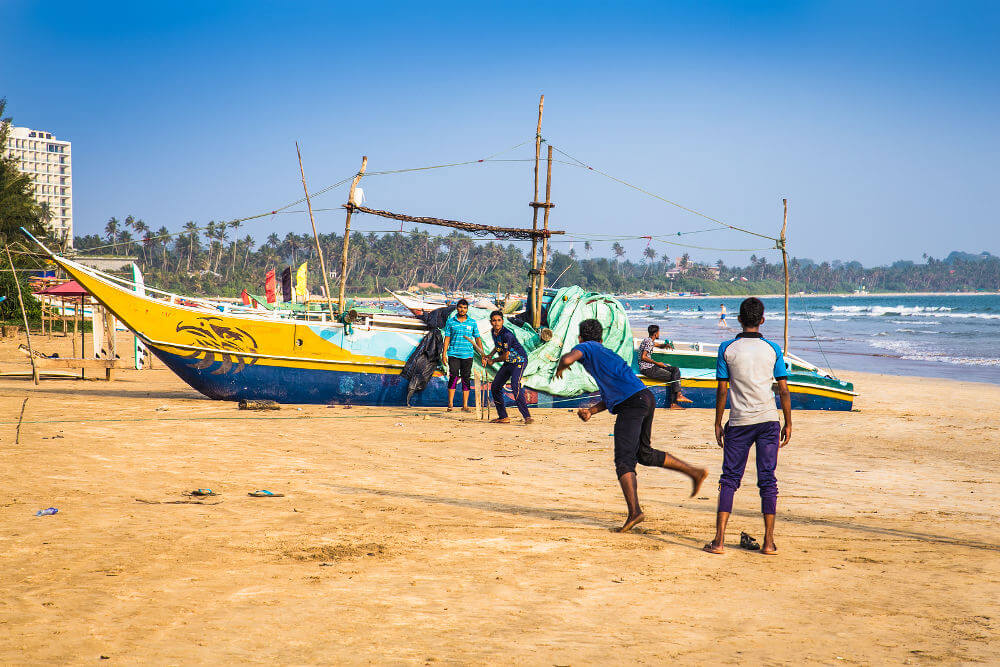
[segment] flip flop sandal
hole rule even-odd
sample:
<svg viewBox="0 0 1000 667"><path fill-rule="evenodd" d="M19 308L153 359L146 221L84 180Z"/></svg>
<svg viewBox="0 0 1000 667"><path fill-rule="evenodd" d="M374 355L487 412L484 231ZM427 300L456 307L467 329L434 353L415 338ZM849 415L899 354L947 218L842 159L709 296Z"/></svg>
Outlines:
<svg viewBox="0 0 1000 667"><path fill-rule="evenodd" d="M762 555L774 556L778 555L776 544L774 546L774 550L772 551L761 551Z"/></svg>
<svg viewBox="0 0 1000 667"><path fill-rule="evenodd" d="M284 494L276 493L271 492L267 490L258 490L253 492L248 493L249 496L254 497L284 497Z"/></svg>
<svg viewBox="0 0 1000 667"><path fill-rule="evenodd" d="M741 548L752 551L760 550L761 548L759 543L751 536L745 532L741 532L740 543Z"/></svg>
<svg viewBox="0 0 1000 667"><path fill-rule="evenodd" d="M506 424L510 423L509 418L495 418L497 419L493 419L488 423L497 424Z"/></svg>
<svg viewBox="0 0 1000 667"><path fill-rule="evenodd" d="M183 494L185 495L201 497L206 496L212 496L219 495L212 490L205 488L201 488L193 490L189 493Z"/></svg>

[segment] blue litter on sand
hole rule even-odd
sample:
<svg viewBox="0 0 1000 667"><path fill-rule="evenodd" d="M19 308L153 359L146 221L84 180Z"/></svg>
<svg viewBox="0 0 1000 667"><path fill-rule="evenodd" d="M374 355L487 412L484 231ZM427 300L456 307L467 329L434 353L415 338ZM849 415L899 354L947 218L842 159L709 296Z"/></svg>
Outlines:
<svg viewBox="0 0 1000 667"><path fill-rule="evenodd" d="M57 513L59 509L52 507L43 510L39 510L36 514L36 516L44 516L53 515Z"/></svg>

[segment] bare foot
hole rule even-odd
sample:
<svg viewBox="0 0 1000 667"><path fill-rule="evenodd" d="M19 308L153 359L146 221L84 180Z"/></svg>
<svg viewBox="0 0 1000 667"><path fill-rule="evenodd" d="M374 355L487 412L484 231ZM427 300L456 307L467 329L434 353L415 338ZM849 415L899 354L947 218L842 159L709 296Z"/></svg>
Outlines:
<svg viewBox="0 0 1000 667"><path fill-rule="evenodd" d="M500 417L493 419L488 423L499 424L509 424L510 422L509 418L506 417L502 418L498 418Z"/></svg>
<svg viewBox="0 0 1000 667"><path fill-rule="evenodd" d="M724 545L717 545L714 541L703 546L703 551L712 554L720 554L724 553Z"/></svg>
<svg viewBox="0 0 1000 667"><path fill-rule="evenodd" d="M670 405L668 409L675 410L683 410L684 408L676 403Z"/></svg>
<svg viewBox="0 0 1000 667"><path fill-rule="evenodd" d="M453 411L453 407L449 406L448 406L446 411L451 412Z"/></svg>
<svg viewBox="0 0 1000 667"><path fill-rule="evenodd" d="M695 402L693 400L688 398L682 394L677 395L677 402L680 403L691 403Z"/></svg>
<svg viewBox="0 0 1000 667"><path fill-rule="evenodd" d="M624 533L630 531L634 526L643 521L645 517L644 513L640 512L639 514L633 517L629 516L623 526L616 530L615 532Z"/></svg>
<svg viewBox="0 0 1000 667"><path fill-rule="evenodd" d="M462 407L462 412L466 412L468 413L473 411L471 407L465 406Z"/></svg>
<svg viewBox="0 0 1000 667"><path fill-rule="evenodd" d="M777 550L776 545L772 542L769 546L766 542L760 552L765 555L777 555Z"/></svg>
<svg viewBox="0 0 1000 667"><path fill-rule="evenodd" d="M692 477L692 492L690 497L696 496L705 480L709 474L706 469L700 469L700 472L695 473Z"/></svg>
<svg viewBox="0 0 1000 667"><path fill-rule="evenodd" d="M527 425L532 424L534 423L534 419L530 417L524 419L524 424Z"/></svg>

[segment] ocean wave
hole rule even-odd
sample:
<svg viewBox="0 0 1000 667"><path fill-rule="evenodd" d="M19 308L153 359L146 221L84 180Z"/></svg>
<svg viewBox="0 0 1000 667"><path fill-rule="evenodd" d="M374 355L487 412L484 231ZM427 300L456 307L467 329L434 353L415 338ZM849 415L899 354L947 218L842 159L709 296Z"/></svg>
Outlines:
<svg viewBox="0 0 1000 667"><path fill-rule="evenodd" d="M890 311L896 313L938 312L943 312L952 311L954 308L943 306L936 307L930 306L907 306L899 305L892 307L879 305L859 306L855 305L845 306L840 306L835 305L830 308L835 312L853 312L879 314L880 315Z"/></svg>
<svg viewBox="0 0 1000 667"><path fill-rule="evenodd" d="M1000 367L1000 358L958 356L947 354L934 353L919 347L908 341L891 339L889 340L870 340L869 344L873 347L894 353L899 359L917 361L926 361L959 365L985 367Z"/></svg>

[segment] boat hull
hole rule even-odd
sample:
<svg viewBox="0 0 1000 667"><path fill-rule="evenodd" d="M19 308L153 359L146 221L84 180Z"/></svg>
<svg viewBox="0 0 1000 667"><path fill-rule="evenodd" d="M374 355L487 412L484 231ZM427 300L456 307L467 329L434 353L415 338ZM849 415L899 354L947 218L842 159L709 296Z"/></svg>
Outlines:
<svg viewBox="0 0 1000 667"><path fill-rule="evenodd" d="M212 311L155 299L124 288L72 262L52 257L144 342L147 348L189 385L210 398L224 400L267 399L285 403L341 404L384 406L406 405L407 381L400 375L403 365L427 331L421 322L380 324L376 317L351 325L333 322L319 323ZM796 377L793 372L789 385L794 409L850 410L854 396L851 386L821 386L834 381L816 376ZM716 383L711 370L687 367L696 357L689 355L682 366L684 394L693 401L691 407L714 408ZM597 401L595 393L566 398L530 389L526 391L529 405L541 408L572 408ZM445 378L438 372L423 391L413 396L412 405L444 407L447 400ZM666 407L665 385L642 378L655 394L658 407ZM708 364L712 359L699 359L699 363Z"/></svg>
<svg viewBox="0 0 1000 667"><path fill-rule="evenodd" d="M281 403L386 406L406 406L408 381L397 372L365 372L311 368L306 364L285 363L281 365L258 363L236 371L234 366L226 370L224 360L206 366L203 360L152 346L152 351L185 382L209 398L220 400L271 400ZM851 397L824 389L792 386L791 393L793 409L818 410L851 410ZM599 394L589 393L574 397L562 397L526 388L527 405L536 408L572 408L589 405L599 400ZM688 407L711 408L715 405L716 382L711 380L684 379L682 385L685 395L693 401ZM445 407L447 400L447 383L444 375L436 374L425 389L412 397L411 405L425 407ZM646 381L647 385L653 392L658 408L667 407L667 392L663 384ZM505 403L511 407L514 403L510 389L505 388ZM475 391L470 402L475 406Z"/></svg>

